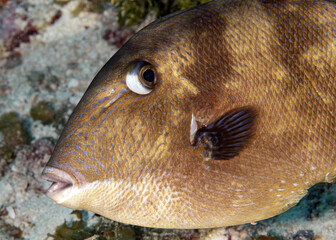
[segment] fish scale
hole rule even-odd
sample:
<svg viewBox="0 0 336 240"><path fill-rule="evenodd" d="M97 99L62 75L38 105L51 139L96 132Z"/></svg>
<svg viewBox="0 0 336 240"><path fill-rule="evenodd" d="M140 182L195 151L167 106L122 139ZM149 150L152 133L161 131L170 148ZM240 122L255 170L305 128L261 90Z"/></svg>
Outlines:
<svg viewBox="0 0 336 240"><path fill-rule="evenodd" d="M43 173L44 178L53 183L47 193L50 198L67 207L86 209L123 223L160 228L203 228L233 225L257 221L277 215L296 204L306 193L309 188L319 182L332 182L336 174L336 83L336 4L332 1L275 1L240 0L236 1L216 1L157 20L136 34L107 62L94 79L70 118ZM147 79L140 72L149 67L152 78Z"/></svg>

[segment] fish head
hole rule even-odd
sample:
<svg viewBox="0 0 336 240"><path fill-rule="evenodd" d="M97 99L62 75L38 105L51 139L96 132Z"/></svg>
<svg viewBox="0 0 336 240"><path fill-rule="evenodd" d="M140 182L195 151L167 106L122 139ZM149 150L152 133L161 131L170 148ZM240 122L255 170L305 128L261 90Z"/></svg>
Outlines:
<svg viewBox="0 0 336 240"><path fill-rule="evenodd" d="M145 205L152 209L147 213L166 205L176 189L175 183L179 174L184 175L187 170L192 172L192 167L186 168L184 159L191 156L192 148L190 140L191 103L199 89L184 76L183 68L187 66L192 57L188 49L190 43L188 37L173 40L183 33L168 18L152 24L134 36L107 62L94 79L72 114L61 135L50 160L43 172L43 178L53 183L46 194L58 203L70 208L80 208L89 210L119 221L141 225L155 225L143 221L144 217L136 213L129 219L132 212Z"/></svg>
<svg viewBox="0 0 336 240"><path fill-rule="evenodd" d="M326 18L319 17L312 21L310 13L331 17L334 13L334 3L326 12L323 2L295 4L285 0L283 4L275 4L271 1L213 1L205 5L158 20L133 36L104 66L95 77L71 116L43 173L43 178L53 183L46 194L58 203L70 208L89 210L114 220L129 224L162 228L204 228L226 226L258 221L279 214L299 201L313 184L334 176L335 169L334 152L334 107L334 82L330 60L334 49L328 41L335 25Z"/></svg>

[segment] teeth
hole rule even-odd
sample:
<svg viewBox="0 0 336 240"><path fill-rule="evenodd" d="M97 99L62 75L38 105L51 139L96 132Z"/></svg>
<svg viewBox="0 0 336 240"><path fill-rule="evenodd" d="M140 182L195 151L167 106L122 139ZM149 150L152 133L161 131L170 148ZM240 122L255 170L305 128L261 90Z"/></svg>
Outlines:
<svg viewBox="0 0 336 240"><path fill-rule="evenodd" d="M63 171L55 168L50 167L46 167L43 172L41 177L45 180L52 182L52 183L47 192L48 195L52 195L62 191L63 190L72 186L75 184L73 179L70 175Z"/></svg>
<svg viewBox="0 0 336 240"><path fill-rule="evenodd" d="M47 193L52 193L60 191L68 187L71 187L72 185L72 184L60 182L53 182L52 184L47 191L49 192Z"/></svg>

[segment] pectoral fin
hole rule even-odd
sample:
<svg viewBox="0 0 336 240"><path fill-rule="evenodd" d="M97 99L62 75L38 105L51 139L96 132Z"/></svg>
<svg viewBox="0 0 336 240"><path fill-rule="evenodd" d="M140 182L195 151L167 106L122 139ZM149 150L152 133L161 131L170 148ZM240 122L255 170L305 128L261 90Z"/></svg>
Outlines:
<svg viewBox="0 0 336 240"><path fill-rule="evenodd" d="M232 158L239 154L239 153L246 145L250 139L253 134L254 130L254 125L256 113L253 108L248 107L244 108L240 108L232 110L228 112L212 123L210 125L199 128L194 135L194 140L191 142L195 145L203 145L205 149L204 156L205 158L209 158L215 160L227 160Z"/></svg>

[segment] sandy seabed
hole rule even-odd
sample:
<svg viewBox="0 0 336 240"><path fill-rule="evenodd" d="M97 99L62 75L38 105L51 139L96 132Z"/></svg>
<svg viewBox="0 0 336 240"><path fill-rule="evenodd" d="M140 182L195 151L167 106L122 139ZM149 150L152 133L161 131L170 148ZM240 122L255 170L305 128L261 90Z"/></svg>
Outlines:
<svg viewBox="0 0 336 240"><path fill-rule="evenodd" d="M31 142L17 150L15 160L10 164L0 180L0 239L44 239L66 220L70 224L76 217L71 214L72 210L58 205L43 195L50 184L40 178L41 171L48 160L53 149L53 143L45 138L57 139L60 133L61 127L50 124L43 124L39 121L33 120L29 110L41 100L53 103L55 109L62 113L62 118L67 119L95 75L107 60L112 56L135 29L123 29L118 26L114 8L107 8L101 12L89 12L85 7L86 1L71 1L64 5L59 5L51 0L26 0L24 1L2 1L0 11L0 114L13 111L17 112L24 121L32 138ZM322 239L329 240L336 239L336 186L331 184L319 184L299 205L276 217L253 224L207 230L174 232L167 235L157 234L147 235L146 239L225 239L229 240L248 239ZM87 226L94 223L94 213L87 213L85 220ZM0 133L0 144L3 140ZM78 11L80 5L83 10ZM43 79L39 79L42 73Z"/></svg>

